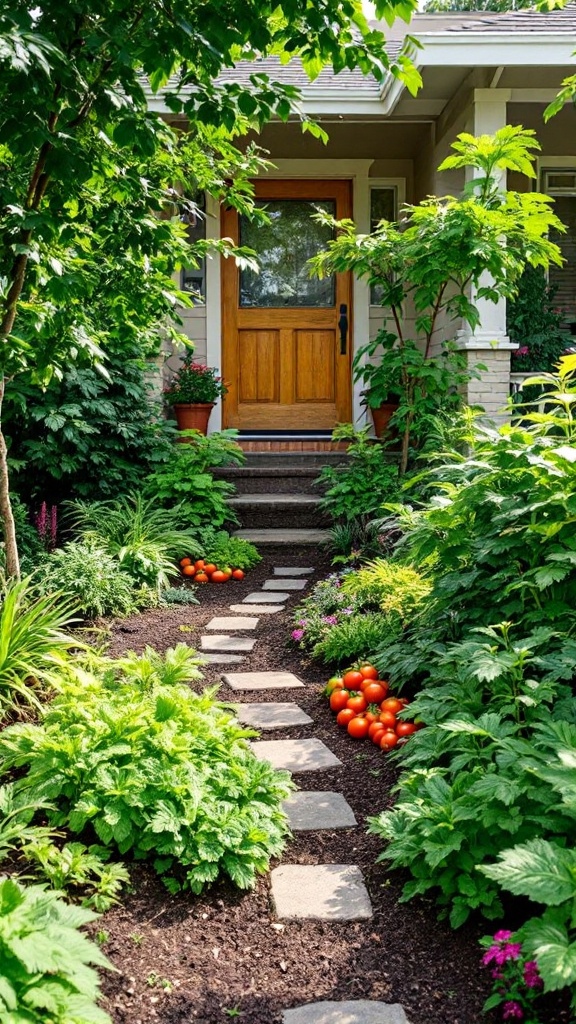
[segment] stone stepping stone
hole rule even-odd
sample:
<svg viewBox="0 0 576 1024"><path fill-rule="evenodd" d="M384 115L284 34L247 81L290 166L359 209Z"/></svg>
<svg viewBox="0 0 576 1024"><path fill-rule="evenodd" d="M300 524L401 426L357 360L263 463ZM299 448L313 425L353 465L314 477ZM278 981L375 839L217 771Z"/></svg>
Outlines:
<svg viewBox="0 0 576 1024"><path fill-rule="evenodd" d="M260 605L252 611L243 604L230 605L230 611L241 614L249 614L258 615L265 614L269 615L284 611L285 609L283 605Z"/></svg>
<svg viewBox="0 0 576 1024"><path fill-rule="evenodd" d="M258 618L234 616L216 616L209 621L205 627L206 629L219 630L231 630L254 629L258 626Z"/></svg>
<svg viewBox="0 0 576 1024"><path fill-rule="evenodd" d="M247 604L263 604L268 603L272 600L276 601L286 601L291 595L287 592L274 593L273 597L269 594L261 592L254 592L249 594L244 598L242 603Z"/></svg>
<svg viewBox="0 0 576 1024"><path fill-rule="evenodd" d="M306 791L299 791L283 802L283 809L288 815L290 826L293 831L311 831L321 829L342 829L355 827L357 823L352 809L342 794L336 792Z"/></svg>
<svg viewBox="0 0 576 1024"><path fill-rule="evenodd" d="M304 683L300 680L293 673L277 671L263 671L258 672L227 673L221 678L234 690L266 690L300 688L304 688Z"/></svg>
<svg viewBox="0 0 576 1024"><path fill-rule="evenodd" d="M346 921L368 919L372 917L372 908L360 868L354 865L324 864L320 865L282 865L271 871L271 892L276 916L281 919L296 919Z"/></svg>
<svg viewBox="0 0 576 1024"><path fill-rule="evenodd" d="M246 659L245 657L240 655L227 653L202 653L202 661L211 664L219 664L226 665L243 663Z"/></svg>
<svg viewBox="0 0 576 1024"><path fill-rule="evenodd" d="M308 583L308 580L281 578L283 579L270 579L265 581L263 585L263 591L280 591L283 589L287 591L293 591L305 589Z"/></svg>
<svg viewBox="0 0 576 1024"><path fill-rule="evenodd" d="M257 639L250 637L237 637L226 635L218 635L202 635L200 639L200 646L201 650L220 652L252 651Z"/></svg>
<svg viewBox="0 0 576 1024"><path fill-rule="evenodd" d="M266 760L272 764L274 768L287 770L291 772L316 771L338 766L343 764L321 740L314 738L308 739L296 739L257 741L251 744L254 752L259 759Z"/></svg>
<svg viewBox="0 0 576 1024"><path fill-rule="evenodd" d="M314 572L314 568L310 567L303 568L297 567L274 567L273 572L274 576L285 577L296 577L310 574Z"/></svg>
<svg viewBox="0 0 576 1024"><path fill-rule="evenodd" d="M237 718L242 723L263 730L310 724L314 721L297 705L293 702L277 703L255 703L240 704L237 708Z"/></svg>
<svg viewBox="0 0 576 1024"><path fill-rule="evenodd" d="M377 1001L358 1000L341 1002L325 1001L308 1004L284 1011L283 1016L283 1024L409 1024L403 1008L400 1004L389 1004Z"/></svg>

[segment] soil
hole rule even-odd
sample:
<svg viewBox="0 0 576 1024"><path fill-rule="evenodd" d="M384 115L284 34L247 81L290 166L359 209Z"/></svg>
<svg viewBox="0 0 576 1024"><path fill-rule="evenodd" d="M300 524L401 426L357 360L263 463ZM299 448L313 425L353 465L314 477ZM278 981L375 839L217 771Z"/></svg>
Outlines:
<svg viewBox="0 0 576 1024"><path fill-rule="evenodd" d="M132 892L93 926L118 973L105 973L103 1004L117 1024L221 1024L236 1019L242 1024L280 1024L284 1009L319 1000L371 999L403 1004L411 1024L479 1024L487 1019L480 1012L491 982L479 968L478 937L491 930L487 922L475 921L456 931L437 919L433 901L417 900L399 904L404 878L377 862L382 842L365 832L365 819L392 803L390 791L396 772L389 758L368 742L358 743L337 727L319 688L329 673L307 659L288 640L294 609L301 595L295 592L283 613L260 616L255 652L231 671L283 669L296 673L306 684L306 690L241 693L241 701L294 700L314 718L314 725L266 733L265 739L317 736L344 762L341 768L296 776L299 788L340 791L355 811L359 826L356 830L300 833L287 846L282 863L351 863L361 867L375 911L372 920L358 923L276 922L271 911L268 877L262 877L253 892L243 893L226 884L216 885L200 897L189 894L170 895L152 870L140 864L132 867ZM315 581L330 569L316 550L267 549L264 561L240 582L203 586L199 591L201 605L150 611L111 625L110 655L152 646L161 651L182 641L196 647L204 625L216 614L232 614L228 609L270 576L272 565L316 565ZM546 1024L567 1024L570 1015L552 1006ZM226 666L205 666L206 682L219 680ZM240 699L223 683L220 692L221 699Z"/></svg>

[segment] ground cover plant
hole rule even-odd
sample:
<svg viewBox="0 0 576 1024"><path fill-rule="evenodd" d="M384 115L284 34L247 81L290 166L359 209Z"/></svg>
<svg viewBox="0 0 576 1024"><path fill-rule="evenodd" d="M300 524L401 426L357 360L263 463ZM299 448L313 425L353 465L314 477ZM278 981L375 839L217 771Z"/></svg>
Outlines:
<svg viewBox="0 0 576 1024"><path fill-rule="evenodd" d="M37 576L37 587L46 594L59 593L68 595L81 615L88 620L104 616L126 616L137 609L138 601L132 577L122 569L117 559L102 545L92 542L70 541L61 548L57 549L41 562L41 571Z"/></svg>
<svg viewBox="0 0 576 1024"><path fill-rule="evenodd" d="M10 878L0 879L0 1017L9 1024L69 1024L111 1024L110 1016L96 1005L101 991L95 967L112 968L111 964L96 944L79 930L96 916L88 910L67 904L56 894L38 885L25 886Z"/></svg>
<svg viewBox="0 0 576 1024"><path fill-rule="evenodd" d="M115 855L149 860L173 892L185 887L197 893L224 873L240 888L250 888L258 874L267 870L270 858L281 853L287 833L287 819L280 806L292 787L287 774L275 772L267 762L258 760L246 742L251 733L238 725L231 710L216 701L214 691L192 692L188 682L200 679L199 658L183 643L161 657L149 648L140 656L128 655L119 661L64 679L54 700L42 709L39 723L24 722L6 728L0 736L0 753L3 775L18 768L17 791L30 800L41 798L52 805L44 812L50 825L78 836L79 840L91 844L94 838Z"/></svg>

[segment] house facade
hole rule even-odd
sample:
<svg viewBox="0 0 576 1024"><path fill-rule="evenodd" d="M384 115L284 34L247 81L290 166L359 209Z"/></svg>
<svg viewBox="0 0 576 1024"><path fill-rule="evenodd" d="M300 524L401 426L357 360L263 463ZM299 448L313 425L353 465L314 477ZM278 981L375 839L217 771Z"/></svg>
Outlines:
<svg viewBox="0 0 576 1024"><path fill-rule="evenodd" d="M301 87L304 109L321 123L330 137L326 145L302 133L298 121L270 123L257 139L275 166L256 182L256 195L270 213L270 224L263 229L208 199L205 219L190 230L213 238L230 237L256 250L261 261L261 274L238 269L231 260L210 259L200 271L183 272L183 286L200 293L203 300L182 313L186 332L195 343L195 358L221 369L231 391L211 417L211 430L236 426L244 437L327 436L337 422L365 423L366 413L351 374L352 355L384 324L385 314L373 289L345 274L323 281L310 280L305 265L308 258L325 245L328 230L311 218L318 206L340 217L351 216L363 233L383 218L396 218L404 202L417 203L429 194L457 194L464 184L463 171L437 172L458 133L491 134L508 123L534 129L541 147L537 182L509 172L507 186L520 191L536 188L555 197L556 211L569 229L559 241L567 262L550 273L568 324L576 319L576 107L569 103L545 125L542 115L565 77L576 72L576 5L560 11L416 15L409 28L400 22L386 31L391 53L400 49L406 31L417 37L422 47L414 56L424 84L415 98L392 76L382 85L358 72L335 75L327 69L311 84L296 61L282 67L274 58L259 62L258 70ZM506 303L477 300L482 322L476 332L452 323L443 328L468 353L471 364L483 363L488 369L470 385L469 400L481 404L492 418L500 416L509 394L512 346L506 333ZM240 65L226 76L242 80L256 69ZM171 354L167 370L176 368L179 356ZM163 110L160 96L151 101L152 109Z"/></svg>

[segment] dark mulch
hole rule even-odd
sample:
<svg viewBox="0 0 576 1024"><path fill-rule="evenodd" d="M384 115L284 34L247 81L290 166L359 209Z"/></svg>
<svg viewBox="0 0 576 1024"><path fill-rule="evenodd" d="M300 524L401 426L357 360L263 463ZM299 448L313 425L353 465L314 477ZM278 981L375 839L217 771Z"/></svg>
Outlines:
<svg viewBox="0 0 576 1024"><path fill-rule="evenodd" d="M341 758L344 767L297 777L299 788L342 791L354 810L360 826L356 831L300 833L288 846L282 861L296 863L352 863L361 866L374 906L374 919L361 923L276 922L271 913L268 878L261 878L254 892L242 893L223 883L202 896L170 895L152 871L140 865L132 868L133 892L96 925L109 936L103 948L120 973L105 977L105 1004L116 1024L220 1024L237 1018L243 1024L279 1024L283 1009L322 999L376 999L403 1003L412 1024L476 1024L484 1019L480 1010L489 990L488 978L479 970L478 937L489 930L487 923L476 922L453 932L445 922L437 922L434 903L422 900L399 904L403 879L375 862L382 846L376 837L365 834L365 818L388 806L395 772L390 760L369 743L358 743L339 730L318 690L328 675L289 644L289 628L298 593L287 602L287 612L261 617L255 653L235 669L286 669L297 673L307 685L305 690L241 694L242 701L295 700L314 718L314 726L266 734L266 739L317 735ZM330 568L316 551L269 549L264 563L253 570L242 583L203 586L200 605L152 611L112 625L111 655L130 649L140 652L147 643L162 651L180 641L196 646L204 624L215 614L224 614L271 574L271 565L317 565L316 580ZM206 681L218 681L225 667L206 666ZM552 1009L547 1024L565 1024L570 1017ZM233 692L222 684L221 698L233 699Z"/></svg>

